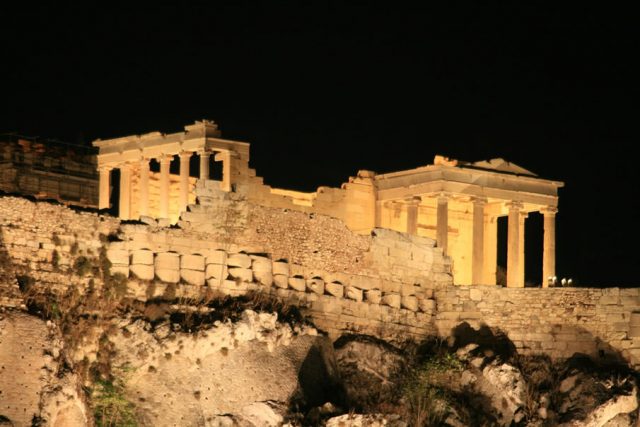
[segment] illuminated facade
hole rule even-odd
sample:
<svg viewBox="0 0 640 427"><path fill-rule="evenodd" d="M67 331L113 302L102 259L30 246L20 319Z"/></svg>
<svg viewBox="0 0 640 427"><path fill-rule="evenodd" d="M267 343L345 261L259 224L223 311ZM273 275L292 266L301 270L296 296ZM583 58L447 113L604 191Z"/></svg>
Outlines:
<svg viewBox="0 0 640 427"><path fill-rule="evenodd" d="M94 142L99 149L98 166L100 173L100 209L109 207L111 169L120 169L119 196L119 216L124 219L135 219L145 216L168 219L175 224L190 203L195 203L196 178L190 177L189 158L199 156L198 178L210 179L211 154L215 153L214 160L222 163L221 190L242 194L249 202L260 205L326 215L340 219L354 232L369 234L374 227L386 228L435 239L442 251L452 259L455 284L495 285L497 265L497 225L499 217L508 217L507 266L507 287L523 287L525 282L524 261L524 225L529 213L540 212L544 217L543 286L547 285L546 279L555 275L555 219L558 203L558 189L563 186L562 182L542 179L529 171L502 159L469 163L436 156L433 164L407 170L383 174L362 170L340 188L320 187L316 192L306 193L268 187L249 167L249 143L220 139L220 133L214 122L202 121L186 127L184 132L164 135L158 132ZM179 174L170 174L170 162L175 155L180 158ZM156 159L160 165L160 172L150 172L150 159Z"/></svg>

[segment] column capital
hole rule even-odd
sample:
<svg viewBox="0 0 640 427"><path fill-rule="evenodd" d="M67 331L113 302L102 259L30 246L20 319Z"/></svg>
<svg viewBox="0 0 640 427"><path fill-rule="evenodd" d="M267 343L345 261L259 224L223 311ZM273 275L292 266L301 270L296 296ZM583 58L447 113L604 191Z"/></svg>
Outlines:
<svg viewBox="0 0 640 427"><path fill-rule="evenodd" d="M478 205L482 206L486 205L488 201L486 197L472 196L470 199L470 200L474 205Z"/></svg>
<svg viewBox="0 0 640 427"><path fill-rule="evenodd" d="M193 154L193 152L187 151L181 151L179 154L180 159L184 161L190 159L190 158Z"/></svg>
<svg viewBox="0 0 640 427"><path fill-rule="evenodd" d="M98 168L97 168L99 172L109 172L114 169L113 166L101 165L103 166L98 166Z"/></svg>
<svg viewBox="0 0 640 427"><path fill-rule="evenodd" d="M420 196L415 196L411 197L404 199L404 203L405 203L409 205L418 205L421 203L422 199Z"/></svg>
<svg viewBox="0 0 640 427"><path fill-rule="evenodd" d="M444 192L441 192L436 194L437 203L440 204L448 203L448 202L451 197L452 196L448 193Z"/></svg>
<svg viewBox="0 0 640 427"><path fill-rule="evenodd" d="M127 169L127 170L131 168L132 166L132 164L128 162L125 162L118 165L118 168L122 170L123 169Z"/></svg>
<svg viewBox="0 0 640 427"><path fill-rule="evenodd" d="M557 213L559 208L551 206L547 206L542 208L538 211L541 213L545 216L555 216Z"/></svg>
<svg viewBox="0 0 640 427"><path fill-rule="evenodd" d="M523 203L519 201L509 201L511 202L506 202L505 205L509 210L510 211L520 211L523 207Z"/></svg>
<svg viewBox="0 0 640 427"><path fill-rule="evenodd" d="M163 163L168 164L172 161L173 155L165 154L163 154L158 157L155 159L159 162L157 163Z"/></svg>

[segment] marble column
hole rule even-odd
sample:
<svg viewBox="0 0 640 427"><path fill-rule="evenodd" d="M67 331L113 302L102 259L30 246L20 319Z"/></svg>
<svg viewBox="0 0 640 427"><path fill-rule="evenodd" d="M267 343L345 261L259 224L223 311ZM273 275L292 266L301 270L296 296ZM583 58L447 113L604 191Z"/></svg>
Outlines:
<svg viewBox="0 0 640 427"><path fill-rule="evenodd" d="M421 200L419 197L413 197L405 202L407 208L406 215L406 231L408 234L415 235L417 234L418 216L418 210L419 204Z"/></svg>
<svg viewBox="0 0 640 427"><path fill-rule="evenodd" d="M508 234L507 257L507 287L520 287L520 280L519 276L520 272L520 217L520 211L522 207L522 203L516 202L511 202L507 204L509 212L508 215Z"/></svg>
<svg viewBox="0 0 640 427"><path fill-rule="evenodd" d="M199 178L200 180L204 180L209 179L210 173L209 167L210 161L210 152L206 151L203 150L198 152L200 159L200 171Z"/></svg>
<svg viewBox="0 0 640 427"><path fill-rule="evenodd" d="M437 226L436 239L438 247L442 248L444 254L447 255L448 231L448 198L444 195L440 195L437 200Z"/></svg>
<svg viewBox="0 0 640 427"><path fill-rule="evenodd" d="M548 287L549 283L549 278L555 276L556 249L555 232L555 219L557 211L557 208L553 207L548 207L541 210L544 217L543 255L543 266L542 287Z"/></svg>
<svg viewBox="0 0 640 427"><path fill-rule="evenodd" d="M485 222L484 207L486 203L486 199L480 198L475 198L473 201L473 227L472 250L472 284L484 284L484 234Z"/></svg>
<svg viewBox="0 0 640 427"><path fill-rule="evenodd" d="M159 158L160 168L160 212L159 214L160 218L169 218L169 197L170 189L169 185L170 165L173 156L168 155L164 155Z"/></svg>
<svg viewBox="0 0 640 427"><path fill-rule="evenodd" d="M110 200L111 173L112 167L103 166L99 168L99 209L107 209L110 207L109 198Z"/></svg>
<svg viewBox="0 0 640 427"><path fill-rule="evenodd" d="M217 161L218 160L223 162L222 169L222 183L221 187L223 191L230 192L232 188L231 175L231 152L227 150L219 152L215 157Z"/></svg>
<svg viewBox="0 0 640 427"><path fill-rule="evenodd" d="M382 227L382 217L384 206L383 202L379 200L376 200L375 205L375 217L374 224L376 228L378 228Z"/></svg>
<svg viewBox="0 0 640 427"><path fill-rule="evenodd" d="M130 219L131 213L131 165L126 163L119 167L120 171L120 184L119 207L119 218L127 220Z"/></svg>
<svg viewBox="0 0 640 427"><path fill-rule="evenodd" d="M149 216L149 180L150 170L149 159L144 158L140 160L140 165L139 169L140 177L139 184L140 182L140 216Z"/></svg>
<svg viewBox="0 0 640 427"><path fill-rule="evenodd" d="M525 286L525 263L526 265L525 256L525 239L526 235L525 230L526 219L528 218L528 213L521 213L519 221L519 243L518 241L519 249L519 259L518 282L518 286L523 287Z"/></svg>
<svg viewBox="0 0 640 427"><path fill-rule="evenodd" d="M180 171L179 202L179 212L185 212L187 208L188 203L189 189L189 172L190 166L189 164L192 153L190 152L183 152L179 154L180 162Z"/></svg>

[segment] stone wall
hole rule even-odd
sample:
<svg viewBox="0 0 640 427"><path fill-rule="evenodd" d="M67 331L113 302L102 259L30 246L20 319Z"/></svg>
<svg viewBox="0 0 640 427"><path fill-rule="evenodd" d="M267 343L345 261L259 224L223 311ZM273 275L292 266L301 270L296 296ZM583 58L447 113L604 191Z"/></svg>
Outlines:
<svg viewBox="0 0 640 427"><path fill-rule="evenodd" d="M505 333L520 354L547 354L555 358L571 357L575 353L583 353L598 359L623 359L629 361L635 366L640 366L640 316L633 313L640 311L640 288L609 288L603 289L585 288L515 288L474 286L468 287L451 287L434 291L437 308L435 324L440 336L461 336L472 331L459 325L466 323L477 331L486 325L495 332L499 330Z"/></svg>
<svg viewBox="0 0 640 427"><path fill-rule="evenodd" d="M18 306L22 305L16 277L27 273L35 281L59 286L86 286L90 278L70 274L78 257L96 257L103 249L112 264L111 271L129 277L129 295L141 300L161 295L169 285L175 287L180 295L201 295L206 288L235 296L250 291L263 291L278 295L303 308L320 328L335 336L345 332L366 333L388 338L410 335L420 338L430 335L455 336L487 327L504 332L521 354L544 353L556 357L568 357L578 352L600 357L620 357L640 365L640 319L640 289L535 288L465 287L452 285L450 262L430 239L377 228L369 235L352 234L338 219L278 208L259 207L250 203L239 194L220 192L210 180L199 191L199 204L190 206L177 227L163 227L152 221L147 224L121 223L116 219L72 210L62 206L11 197L0 198L1 253L5 266L0 287L0 306Z"/></svg>

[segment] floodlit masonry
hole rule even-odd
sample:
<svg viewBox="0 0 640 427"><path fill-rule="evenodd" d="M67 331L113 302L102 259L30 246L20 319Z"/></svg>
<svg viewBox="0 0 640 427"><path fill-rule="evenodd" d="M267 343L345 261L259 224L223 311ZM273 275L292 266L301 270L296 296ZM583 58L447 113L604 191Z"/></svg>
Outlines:
<svg viewBox="0 0 640 427"><path fill-rule="evenodd" d="M375 228L385 228L435 239L438 246L452 259L455 283L459 285L496 285L497 255L497 226L499 217L508 217L507 266L507 287L523 287L525 282L524 226L529 213L540 212L544 215L543 287L547 286L547 278L555 276L555 219L558 203L558 189L563 186L562 182L542 179L526 169L501 159L469 163L436 156L433 164L413 169L383 174L362 170L339 188L321 187L315 192L308 193L272 188L264 183L249 166L249 143L221 139L216 123L205 120L185 127L184 133L164 134L158 132L93 142L99 151L97 164L100 174L99 208L110 208L111 170L120 169L118 211L121 219L138 219L145 216L167 219L174 224L195 200L195 178L190 167L191 156L199 157L197 177L208 181L216 161L222 163L221 190L243 194L249 202L268 207L283 208L326 215L342 220L350 230L360 234L368 234ZM170 174L170 165L174 157L179 157L179 175ZM159 162L160 173L150 172L150 160Z"/></svg>

